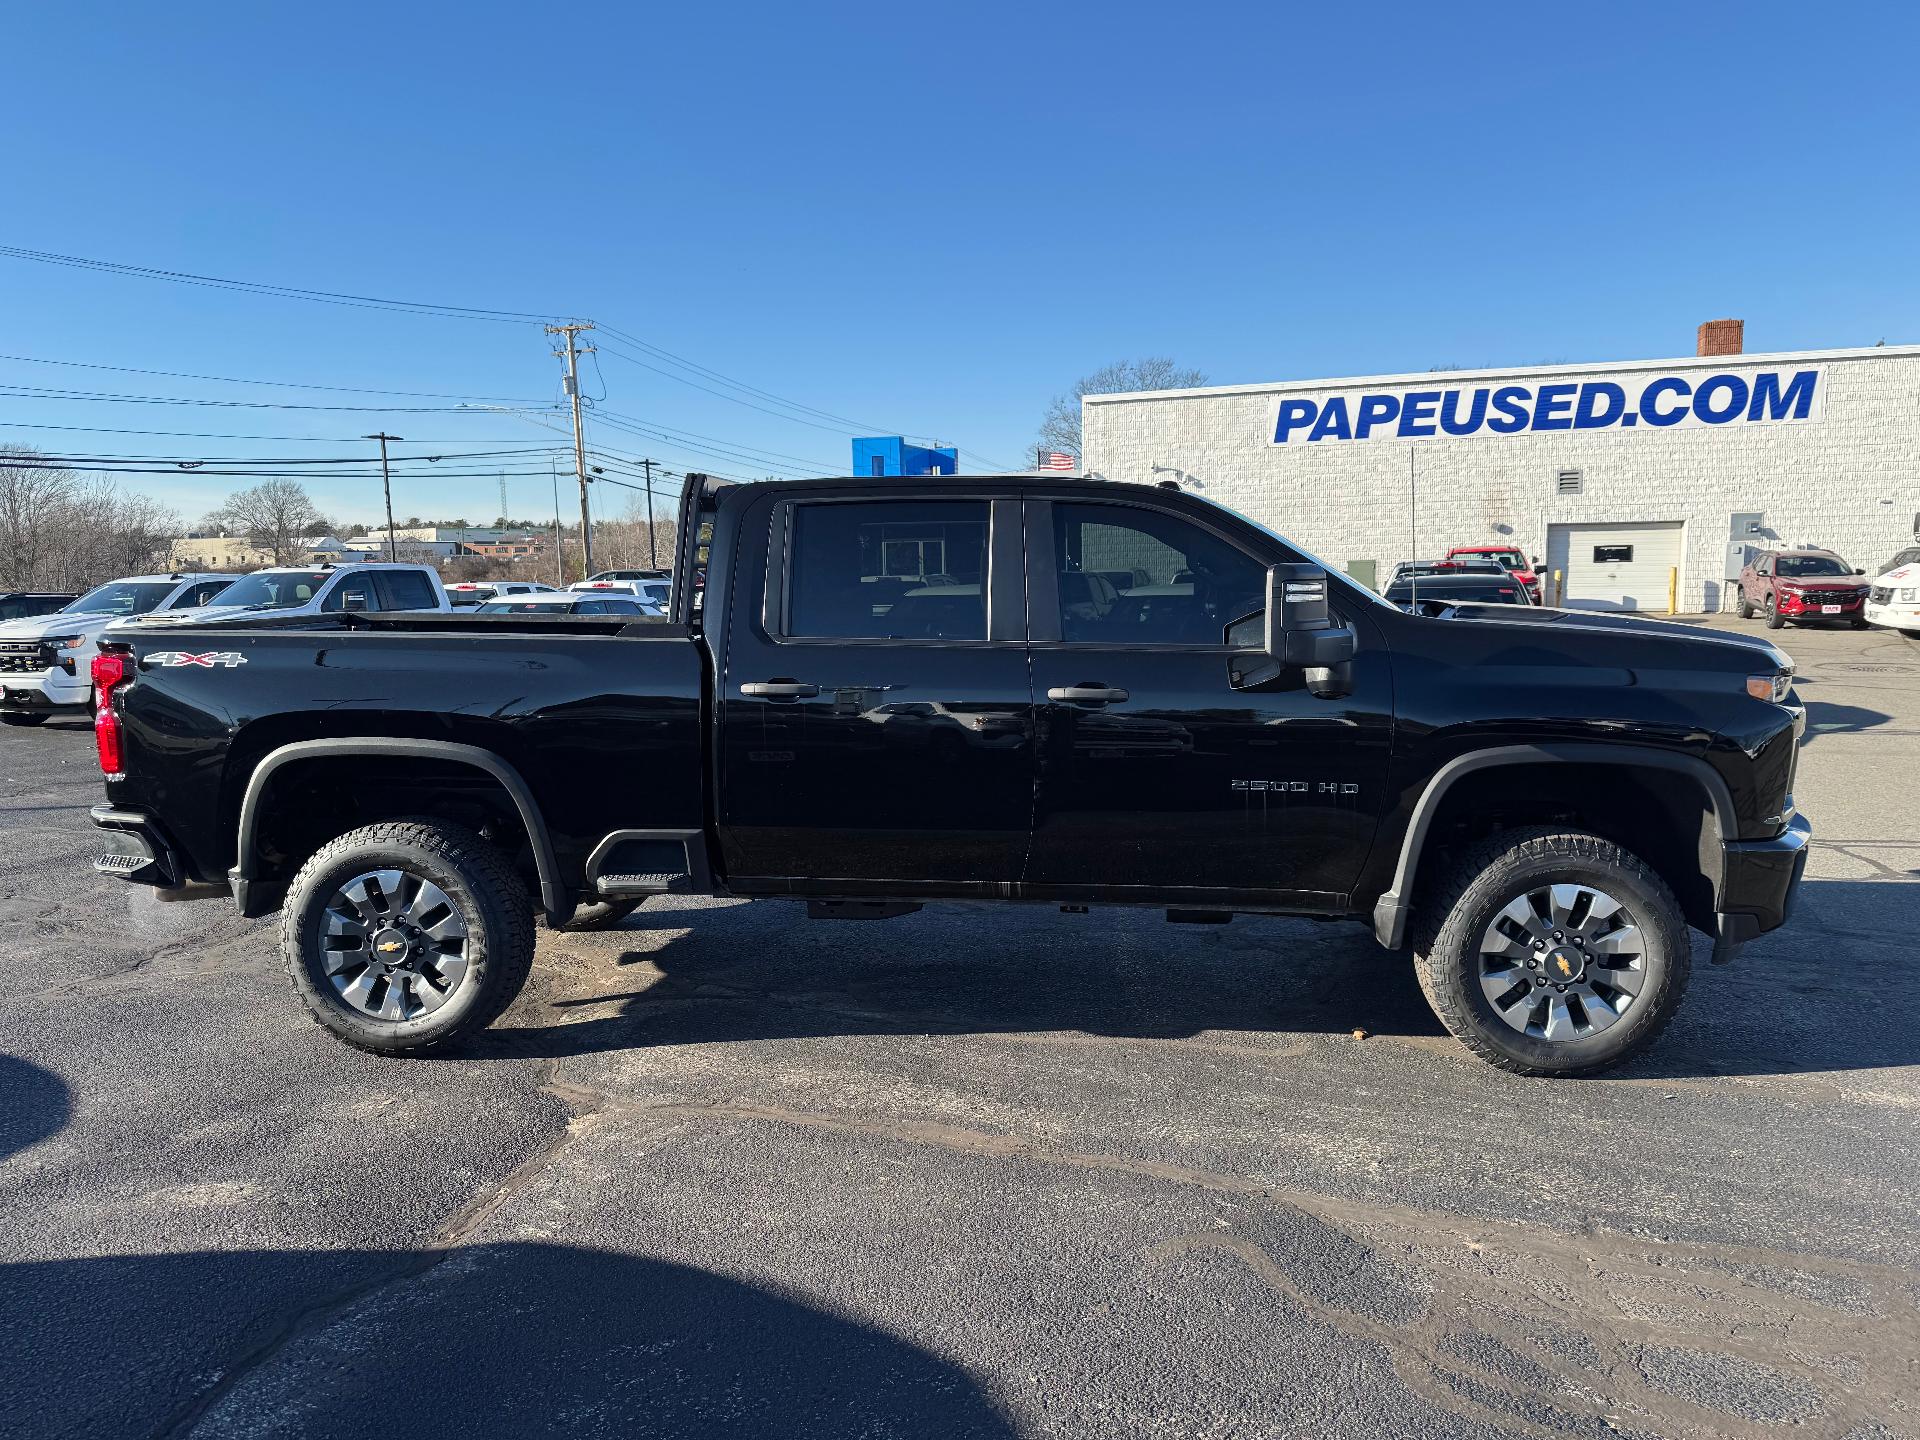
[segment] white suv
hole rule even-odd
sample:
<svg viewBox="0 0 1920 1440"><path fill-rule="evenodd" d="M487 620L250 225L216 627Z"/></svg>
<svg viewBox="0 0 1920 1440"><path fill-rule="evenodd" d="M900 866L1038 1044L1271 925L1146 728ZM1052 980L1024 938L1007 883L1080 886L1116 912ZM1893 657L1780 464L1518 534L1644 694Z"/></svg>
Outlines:
<svg viewBox="0 0 1920 1440"><path fill-rule="evenodd" d="M377 562L297 567L270 567L238 578L216 603L188 615L153 616L140 621L143 626L227 620L250 615L295 616L357 611L445 611L452 608L437 572L430 566Z"/></svg>
<svg viewBox="0 0 1920 1440"><path fill-rule="evenodd" d="M236 579L231 574L178 574L125 577L96 587L53 613L0 623L0 723L14 726L37 725L60 709L81 710L92 700L91 658L96 638L111 624L132 618L163 615L186 619L205 616L207 603L224 592Z"/></svg>

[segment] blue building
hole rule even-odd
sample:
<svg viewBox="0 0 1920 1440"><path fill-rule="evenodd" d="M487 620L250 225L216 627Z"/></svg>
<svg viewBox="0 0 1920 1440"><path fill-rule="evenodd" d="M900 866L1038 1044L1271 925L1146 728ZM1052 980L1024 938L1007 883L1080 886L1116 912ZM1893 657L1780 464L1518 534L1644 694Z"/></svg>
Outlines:
<svg viewBox="0 0 1920 1440"><path fill-rule="evenodd" d="M899 436L855 438L852 443L852 474L858 476L952 475L957 473L957 449L952 447L930 448L909 443Z"/></svg>

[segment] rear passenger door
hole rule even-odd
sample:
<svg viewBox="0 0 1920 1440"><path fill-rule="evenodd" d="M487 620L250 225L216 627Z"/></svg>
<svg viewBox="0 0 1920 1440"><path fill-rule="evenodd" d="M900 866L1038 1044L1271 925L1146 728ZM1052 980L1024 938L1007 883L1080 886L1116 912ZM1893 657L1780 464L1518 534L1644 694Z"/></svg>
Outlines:
<svg viewBox="0 0 1920 1440"><path fill-rule="evenodd" d="M719 830L728 868L741 888L790 893L992 894L1019 879L1026 854L1032 801L1033 727L1026 649L1019 503L1003 497L938 493L892 497L876 491L871 498L765 498L742 516L719 693Z"/></svg>

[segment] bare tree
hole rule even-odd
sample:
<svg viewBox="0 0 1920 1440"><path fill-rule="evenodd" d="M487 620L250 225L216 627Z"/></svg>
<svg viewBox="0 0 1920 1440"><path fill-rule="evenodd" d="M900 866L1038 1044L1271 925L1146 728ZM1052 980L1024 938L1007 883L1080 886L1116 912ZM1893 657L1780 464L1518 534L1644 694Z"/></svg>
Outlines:
<svg viewBox="0 0 1920 1440"><path fill-rule="evenodd" d="M300 558L306 547L304 543L327 532L332 527L296 479L269 479L256 486L236 492L206 517L205 524L229 534L243 536L256 546L271 551L274 563L284 565Z"/></svg>
<svg viewBox="0 0 1920 1440"><path fill-rule="evenodd" d="M1078 459L1082 453L1081 400L1085 395L1186 388L1208 384L1207 375L1196 369L1180 367L1168 357L1150 357L1136 361L1117 361L1078 379L1070 392L1054 397L1044 414L1038 437L1042 449L1073 454Z"/></svg>
<svg viewBox="0 0 1920 1440"><path fill-rule="evenodd" d="M106 579L153 569L179 523L177 515L146 496L126 494L107 476L84 476L45 461L33 451L16 450L0 453L0 588L82 589Z"/></svg>

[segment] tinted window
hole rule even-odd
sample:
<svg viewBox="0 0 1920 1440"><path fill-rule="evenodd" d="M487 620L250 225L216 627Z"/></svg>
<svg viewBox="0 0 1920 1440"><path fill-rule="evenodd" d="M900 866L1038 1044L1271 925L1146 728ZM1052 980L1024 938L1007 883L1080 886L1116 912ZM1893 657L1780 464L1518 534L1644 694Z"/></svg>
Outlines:
<svg viewBox="0 0 1920 1440"><path fill-rule="evenodd" d="M388 610L408 610L437 608L437 601L432 584L423 572L411 570L372 572L375 587L380 599L380 608Z"/></svg>
<svg viewBox="0 0 1920 1440"><path fill-rule="evenodd" d="M1231 544L1187 520L1162 512L1114 505L1057 503L1053 506L1056 566L1063 640L1082 643L1223 645L1227 624L1264 606L1265 567Z"/></svg>
<svg viewBox="0 0 1920 1440"><path fill-rule="evenodd" d="M980 640L986 639L985 572L988 507L984 501L883 502L800 504L793 507L788 582L788 635L806 637Z"/></svg>
<svg viewBox="0 0 1920 1440"><path fill-rule="evenodd" d="M198 583L185 590L168 605L167 609L179 609L196 607L204 605L230 587L233 582L227 578L221 580Z"/></svg>
<svg viewBox="0 0 1920 1440"><path fill-rule="evenodd" d="M380 607L375 600L370 576L363 572L342 579L323 604L323 609L329 611L370 611Z"/></svg>
<svg viewBox="0 0 1920 1440"><path fill-rule="evenodd" d="M1477 584L1432 584L1421 582L1416 589L1414 585L1403 582L1390 585L1385 597L1394 604L1405 604L1414 600L1450 603L1531 603L1523 600L1518 585Z"/></svg>

